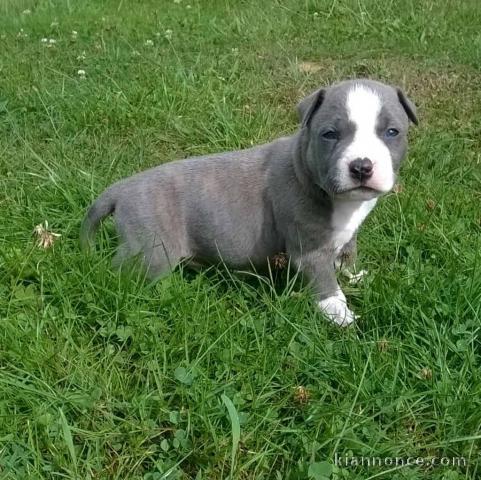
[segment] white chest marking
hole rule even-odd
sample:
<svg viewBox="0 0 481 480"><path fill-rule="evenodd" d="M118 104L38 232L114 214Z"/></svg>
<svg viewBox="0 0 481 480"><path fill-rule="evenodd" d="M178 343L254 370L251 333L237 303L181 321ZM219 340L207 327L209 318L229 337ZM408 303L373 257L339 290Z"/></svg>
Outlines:
<svg viewBox="0 0 481 480"><path fill-rule="evenodd" d="M338 201L334 204L334 208L331 221L332 233L332 245L336 253L339 253L342 248L352 237L367 216L374 207L377 201L377 197L373 199L365 201Z"/></svg>

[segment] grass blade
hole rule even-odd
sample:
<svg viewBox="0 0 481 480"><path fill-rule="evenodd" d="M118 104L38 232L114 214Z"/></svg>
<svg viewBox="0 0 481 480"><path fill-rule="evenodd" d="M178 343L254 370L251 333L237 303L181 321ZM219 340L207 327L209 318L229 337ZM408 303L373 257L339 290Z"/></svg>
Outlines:
<svg viewBox="0 0 481 480"><path fill-rule="evenodd" d="M221 398L227 409L230 418L232 431L232 440L231 463L231 472L230 477L233 478L233 474L234 470L236 454L237 452L240 439L240 423L238 413L235 407L230 398L223 394L222 394Z"/></svg>
<svg viewBox="0 0 481 480"><path fill-rule="evenodd" d="M65 416L62 409L59 408L60 419L62 428L63 436L71 457L74 466L75 474L77 471L77 459L70 427L69 426Z"/></svg>

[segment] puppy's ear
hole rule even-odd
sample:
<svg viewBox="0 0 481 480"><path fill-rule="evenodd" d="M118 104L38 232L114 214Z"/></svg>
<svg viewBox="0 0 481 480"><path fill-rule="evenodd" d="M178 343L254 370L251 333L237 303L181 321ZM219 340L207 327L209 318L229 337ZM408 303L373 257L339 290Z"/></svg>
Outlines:
<svg viewBox="0 0 481 480"><path fill-rule="evenodd" d="M325 94L325 89L319 89L308 96L301 100L297 106L297 109L302 128L308 126L309 123L313 115L323 102Z"/></svg>
<svg viewBox="0 0 481 480"><path fill-rule="evenodd" d="M418 120L416 114L416 108L414 104L408 99L404 93L400 88L396 88L396 90L398 97L399 101L404 109L410 121L414 123L416 125L418 125Z"/></svg>

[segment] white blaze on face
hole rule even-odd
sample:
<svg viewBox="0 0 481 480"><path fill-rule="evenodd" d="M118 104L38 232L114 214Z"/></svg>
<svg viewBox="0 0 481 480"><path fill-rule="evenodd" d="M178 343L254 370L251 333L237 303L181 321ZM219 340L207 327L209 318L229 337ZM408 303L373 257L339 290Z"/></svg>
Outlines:
<svg viewBox="0 0 481 480"><path fill-rule="evenodd" d="M341 181L343 185L358 186L349 174L349 164L354 160L360 158L368 158L373 164L373 175L364 185L384 192L391 190L394 184L394 176L390 151L385 144L378 136L376 132L376 124L382 106L380 97L375 91L358 83L348 92L346 106L349 120L354 124L355 130L353 141L345 150L341 159Z"/></svg>

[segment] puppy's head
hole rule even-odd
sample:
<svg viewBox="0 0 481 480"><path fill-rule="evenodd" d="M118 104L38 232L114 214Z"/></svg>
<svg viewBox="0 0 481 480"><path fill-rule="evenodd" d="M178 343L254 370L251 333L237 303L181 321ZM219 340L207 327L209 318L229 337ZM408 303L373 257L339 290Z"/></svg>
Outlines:
<svg viewBox="0 0 481 480"><path fill-rule="evenodd" d="M400 89L371 80L353 80L343 82L326 89L321 89L302 100L298 106L302 127L307 132L306 163L315 183L332 196L363 200L374 198L393 189L397 172L407 150L407 134L409 122L418 123L414 106Z"/></svg>

